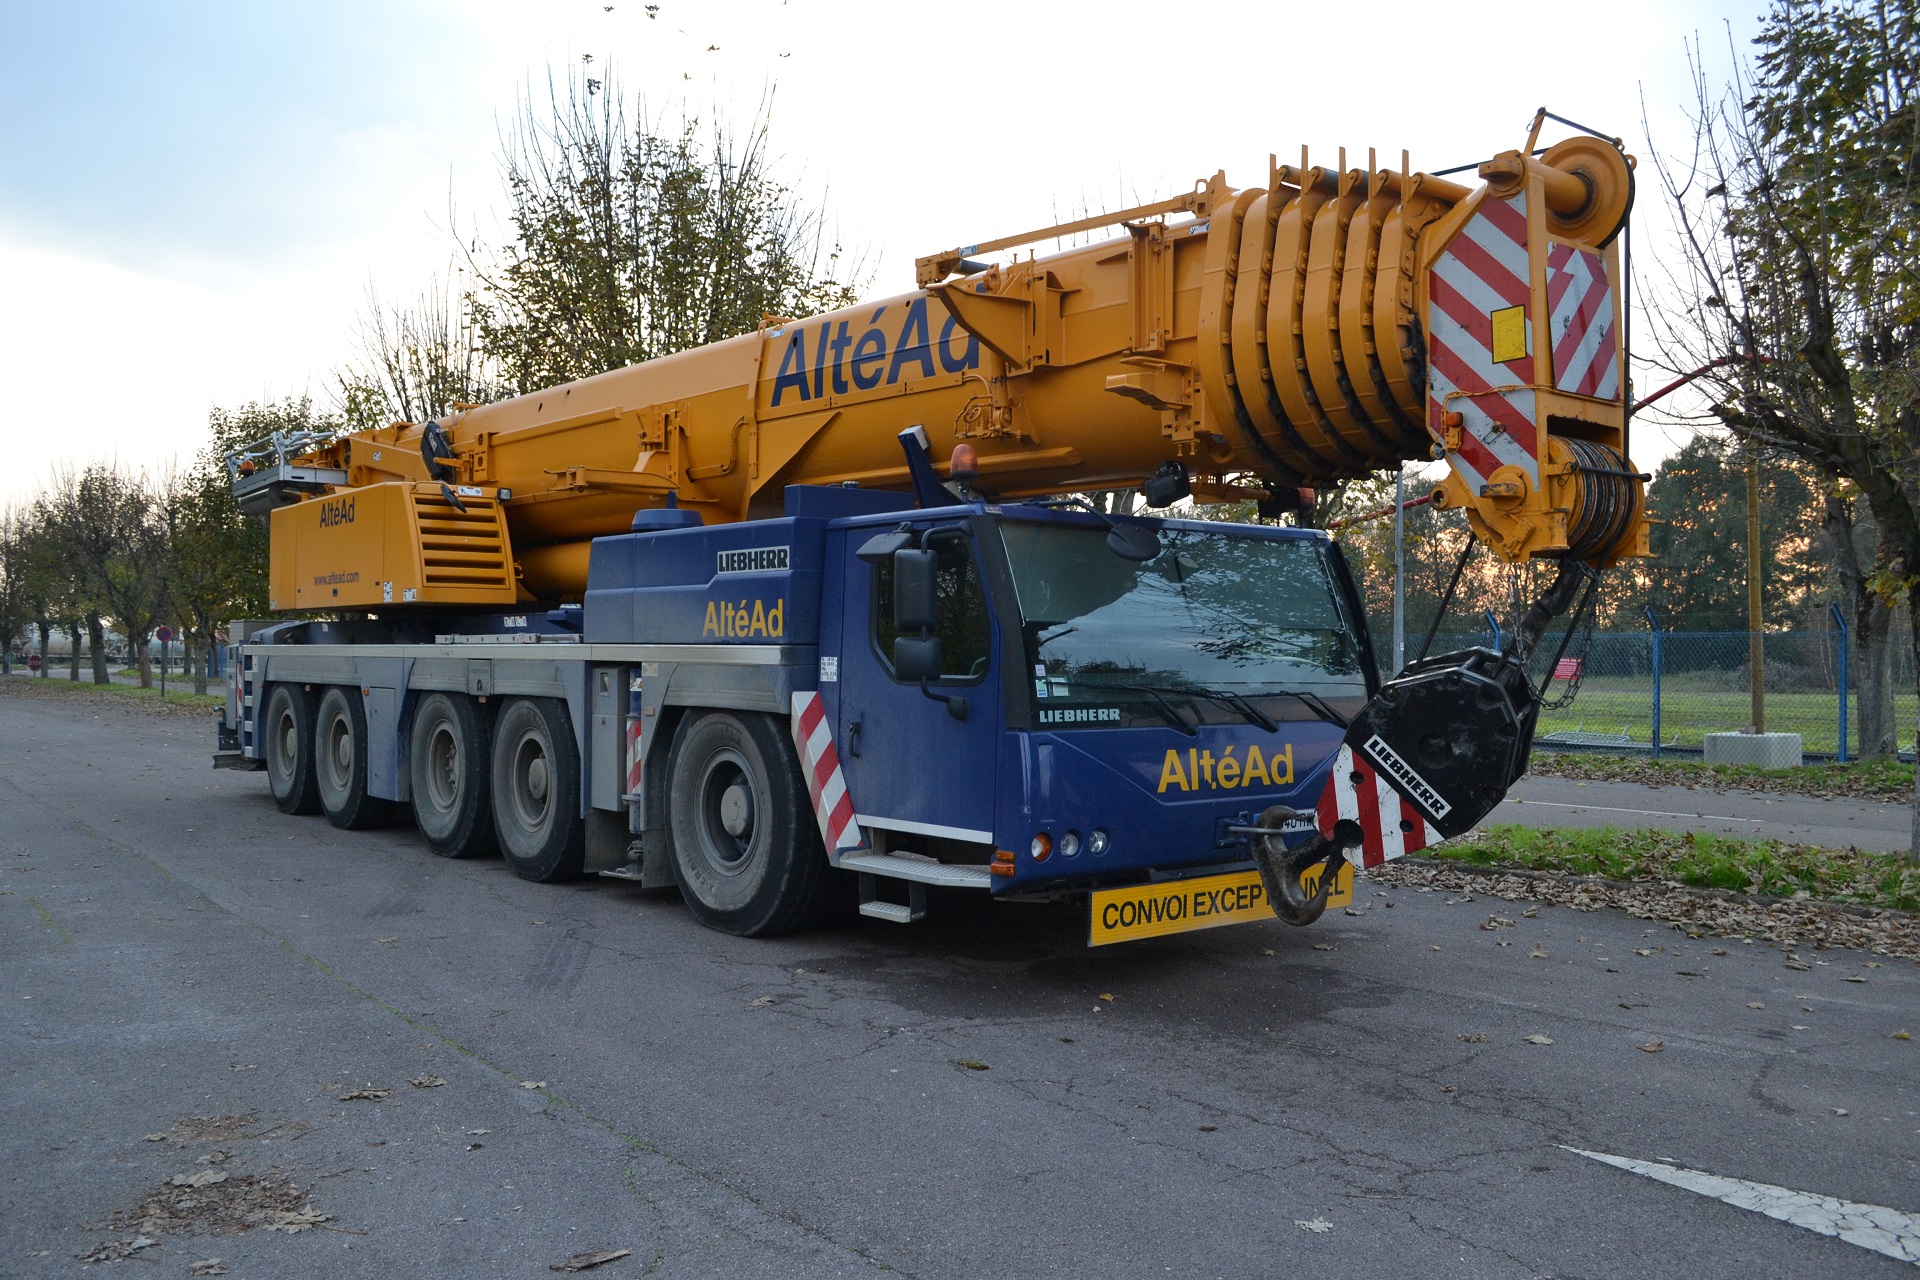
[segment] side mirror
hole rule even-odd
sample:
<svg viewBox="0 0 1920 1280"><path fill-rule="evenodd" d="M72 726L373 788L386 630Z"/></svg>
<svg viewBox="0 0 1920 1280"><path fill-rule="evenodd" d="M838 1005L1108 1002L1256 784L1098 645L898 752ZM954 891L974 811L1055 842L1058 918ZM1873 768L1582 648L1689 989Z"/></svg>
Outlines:
<svg viewBox="0 0 1920 1280"><path fill-rule="evenodd" d="M937 624L937 601L936 588L937 556L932 550L901 549L893 553L894 578L893 605L895 629L900 633L934 628Z"/></svg>
<svg viewBox="0 0 1920 1280"><path fill-rule="evenodd" d="M936 636L923 637L900 635L893 642L893 662L896 677L902 681L913 682L938 679L941 673L942 653L941 640Z"/></svg>
<svg viewBox="0 0 1920 1280"><path fill-rule="evenodd" d="M857 558L866 564L877 565L887 561L898 551L913 546L915 539L910 529L904 527L875 535L866 541L856 553Z"/></svg>

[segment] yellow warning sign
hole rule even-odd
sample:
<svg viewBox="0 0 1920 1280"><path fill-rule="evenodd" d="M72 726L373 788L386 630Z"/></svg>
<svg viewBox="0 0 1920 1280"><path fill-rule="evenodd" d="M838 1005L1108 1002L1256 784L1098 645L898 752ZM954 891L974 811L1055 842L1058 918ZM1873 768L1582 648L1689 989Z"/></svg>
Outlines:
<svg viewBox="0 0 1920 1280"><path fill-rule="evenodd" d="M1257 870L1101 891L1093 893L1089 945L1096 946L1271 918L1275 915ZM1353 901L1353 866L1343 860L1327 905L1345 906ZM1309 896L1318 891L1320 866L1300 878L1303 890Z"/></svg>
<svg viewBox="0 0 1920 1280"><path fill-rule="evenodd" d="M1492 342L1491 347L1492 360L1498 363L1524 359L1528 356L1527 326L1524 306L1513 306L1495 310L1490 313Z"/></svg>

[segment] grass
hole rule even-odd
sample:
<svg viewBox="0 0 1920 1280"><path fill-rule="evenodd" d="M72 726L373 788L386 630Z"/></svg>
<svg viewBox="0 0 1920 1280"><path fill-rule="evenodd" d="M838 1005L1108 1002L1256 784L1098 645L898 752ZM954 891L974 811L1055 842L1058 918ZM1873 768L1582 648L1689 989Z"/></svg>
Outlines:
<svg viewBox="0 0 1920 1280"><path fill-rule="evenodd" d="M1920 867L1898 855L1790 844L1770 839L1608 828L1545 831L1498 823L1433 851L1441 859L1476 865L1596 876L1625 881L1655 881L1787 898L1799 897L1906 911L1920 911Z"/></svg>
<svg viewBox="0 0 1920 1280"><path fill-rule="evenodd" d="M1650 682L1587 680L1571 706L1562 711L1545 711L1540 718L1539 734L1581 728L1593 732L1617 733L1624 727L1634 742L1644 745L1652 742L1652 707ZM1700 748L1707 732L1737 731L1752 719L1750 696L1745 691L1693 690L1668 684L1662 688L1662 742ZM1805 751L1832 753L1837 745L1837 698L1831 693L1769 693L1766 698L1766 727L1769 731L1801 733ZM1920 695L1900 694L1895 697L1896 733L1901 749L1912 749ZM1850 714L1849 734L1857 732L1858 714Z"/></svg>
<svg viewBox="0 0 1920 1280"><path fill-rule="evenodd" d="M154 688L143 689L135 685L113 683L98 686L89 680L74 683L63 674L48 678L33 677L20 673L0 681L0 691L21 693L27 696L55 697L102 698L114 701L162 703L157 675ZM190 676L182 685L174 685L170 679L164 702L170 708L215 710L225 704L224 694L193 694Z"/></svg>
<svg viewBox="0 0 1920 1280"><path fill-rule="evenodd" d="M1706 786L1715 789L1739 788L1828 798L1845 797L1891 803L1911 802L1915 788L1915 765L1894 760L1815 764L1783 769L1767 769L1746 765L1707 764L1698 760L1654 759L1638 755L1616 755L1597 752L1554 752L1541 748L1533 755L1530 771L1536 775L1654 785Z"/></svg>

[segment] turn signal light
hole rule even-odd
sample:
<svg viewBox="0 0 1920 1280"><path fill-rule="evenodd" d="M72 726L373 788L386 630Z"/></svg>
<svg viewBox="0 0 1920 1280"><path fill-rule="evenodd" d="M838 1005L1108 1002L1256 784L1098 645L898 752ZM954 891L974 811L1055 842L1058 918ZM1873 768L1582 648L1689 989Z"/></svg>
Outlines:
<svg viewBox="0 0 1920 1280"><path fill-rule="evenodd" d="M994 875L1013 877L1016 873L1016 856L1011 850L997 850L994 854L990 864L990 872Z"/></svg>
<svg viewBox="0 0 1920 1280"><path fill-rule="evenodd" d="M1034 836L1030 846L1030 855L1035 862L1042 862L1049 858L1053 849L1053 843L1049 835L1043 832Z"/></svg>

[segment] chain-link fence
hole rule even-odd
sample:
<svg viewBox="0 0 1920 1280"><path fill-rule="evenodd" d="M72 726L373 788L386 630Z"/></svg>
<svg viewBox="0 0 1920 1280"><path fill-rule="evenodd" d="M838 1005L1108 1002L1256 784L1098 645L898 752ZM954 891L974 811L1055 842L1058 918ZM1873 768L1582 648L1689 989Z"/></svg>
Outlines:
<svg viewBox="0 0 1920 1280"><path fill-rule="evenodd" d="M1753 722L1749 676L1750 636L1744 632L1677 632L1651 627L1641 632L1595 632L1588 638L1576 633L1558 663L1559 632L1550 633L1529 664L1536 687L1551 671L1535 740L1541 745L1680 755L1699 754L1708 732L1738 731ZM1859 755L1859 672L1846 628L1762 633L1765 729L1799 734L1807 757L1851 759ZM1911 646L1901 644L1893 652L1895 743L1909 758L1915 747L1916 680ZM1498 620L1489 615L1484 630L1442 632L1433 638L1431 654L1476 645L1498 648L1505 638ZM1423 633L1407 634L1408 660L1417 655ZM1389 642L1378 645L1383 666L1390 663ZM1844 703L1840 696L1843 678L1850 692ZM1391 635L1386 628L1376 628L1376 638Z"/></svg>

